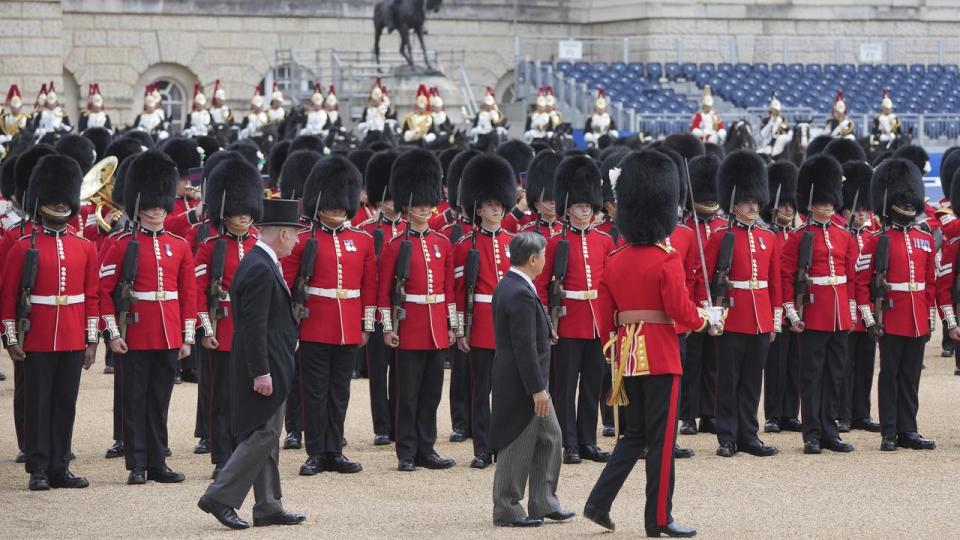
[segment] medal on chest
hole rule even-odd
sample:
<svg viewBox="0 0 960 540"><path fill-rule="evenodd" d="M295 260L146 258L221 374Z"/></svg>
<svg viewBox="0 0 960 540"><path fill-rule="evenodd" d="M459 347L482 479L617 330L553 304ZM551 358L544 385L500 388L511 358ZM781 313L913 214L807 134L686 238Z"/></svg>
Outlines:
<svg viewBox="0 0 960 540"><path fill-rule="evenodd" d="M913 238L913 243L915 247L929 253L932 251L931 245L928 238Z"/></svg>
<svg viewBox="0 0 960 540"><path fill-rule="evenodd" d="M168 257L172 257L173 253L172 248L170 244L166 244L164 245L166 256Z"/></svg>
<svg viewBox="0 0 960 540"><path fill-rule="evenodd" d="M352 239L346 239L343 241L344 249L345 251L350 252L356 252L357 250L356 246Z"/></svg>
<svg viewBox="0 0 960 540"><path fill-rule="evenodd" d="M436 259L440 259L441 258L441 254L440 249L438 244L434 244L433 246L434 254Z"/></svg>

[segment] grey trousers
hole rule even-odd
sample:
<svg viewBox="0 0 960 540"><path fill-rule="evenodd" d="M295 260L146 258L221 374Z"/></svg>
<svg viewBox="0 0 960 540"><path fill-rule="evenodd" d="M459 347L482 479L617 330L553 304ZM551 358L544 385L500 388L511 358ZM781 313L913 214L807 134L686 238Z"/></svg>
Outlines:
<svg viewBox="0 0 960 540"><path fill-rule="evenodd" d="M252 486L254 491L255 503L252 514L255 519L272 516L282 511L280 479L278 470L279 440L285 419L284 408L282 405L262 427L254 431L245 439L240 441L214 482L206 489L206 496L216 501L236 509L240 509Z"/></svg>
<svg viewBox="0 0 960 540"><path fill-rule="evenodd" d="M498 452L493 488L493 520L495 524L506 524L515 522L527 515L534 520L561 509L556 491L561 463L562 450L561 431L551 399L547 416L543 417L534 416L518 437L506 447ZM528 515L524 511L521 502L529 478L529 490Z"/></svg>

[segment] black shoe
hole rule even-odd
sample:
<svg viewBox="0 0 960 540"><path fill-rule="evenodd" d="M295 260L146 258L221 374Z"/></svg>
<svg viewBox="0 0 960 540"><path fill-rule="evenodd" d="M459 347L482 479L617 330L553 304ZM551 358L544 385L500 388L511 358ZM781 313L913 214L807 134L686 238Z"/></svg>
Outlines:
<svg viewBox="0 0 960 540"><path fill-rule="evenodd" d="M582 462L582 459L577 450L566 448L565 447L563 455L563 464L578 464Z"/></svg>
<svg viewBox="0 0 960 540"><path fill-rule="evenodd" d="M281 511L281 512L272 516L261 518L254 518L253 523L254 527L258 527L276 525L297 525L304 522L306 519L305 515L292 513L285 511Z"/></svg>
<svg viewBox="0 0 960 540"><path fill-rule="evenodd" d="M148 467L146 476L147 480L154 481L158 483L179 483L184 481L185 477L183 474L172 470L166 465L162 466L164 467L151 469Z"/></svg>
<svg viewBox="0 0 960 540"><path fill-rule="evenodd" d="M172 452L168 446L165 450L165 457L170 457L172 456Z"/></svg>
<svg viewBox="0 0 960 540"><path fill-rule="evenodd" d="M737 448L735 444L731 442L724 442L719 445L715 455L722 457L733 457L737 452Z"/></svg>
<svg viewBox="0 0 960 540"><path fill-rule="evenodd" d="M780 433L781 429L779 421L775 419L770 419L765 421L764 428L764 433Z"/></svg>
<svg viewBox="0 0 960 540"><path fill-rule="evenodd" d="M344 448L348 446L348 442L345 437L342 437L341 440L341 448Z"/></svg>
<svg viewBox="0 0 960 540"><path fill-rule="evenodd" d="M896 437L891 435L892 436L883 436L881 441L880 450L888 452L897 450L897 444Z"/></svg>
<svg viewBox="0 0 960 540"><path fill-rule="evenodd" d="M26 463L26 455L24 451L23 450L19 450L15 458L15 463L20 464Z"/></svg>
<svg viewBox="0 0 960 540"><path fill-rule="evenodd" d="M608 511L601 510L588 504L584 506L583 515L584 517L602 527L611 531L615 530L615 524L611 519Z"/></svg>
<svg viewBox="0 0 960 540"><path fill-rule="evenodd" d="M415 463L414 459L406 458L400 458L398 465L398 471L403 472L412 472L416 470Z"/></svg>
<svg viewBox="0 0 960 540"><path fill-rule="evenodd" d="M142 485L146 483L146 473L144 469L136 468L131 470L128 476L127 485Z"/></svg>
<svg viewBox="0 0 960 540"><path fill-rule="evenodd" d="M846 421L838 421L837 425L838 429L838 432L843 433L849 433L851 430L851 426L850 422Z"/></svg>
<svg viewBox="0 0 960 540"><path fill-rule="evenodd" d="M115 370L113 366L105 366L103 370L103 374L114 374Z"/></svg>
<svg viewBox="0 0 960 540"><path fill-rule="evenodd" d="M465 434L462 430L454 429L451 434L449 438L449 442L457 443L460 442L464 442L466 438Z"/></svg>
<svg viewBox="0 0 960 540"><path fill-rule="evenodd" d="M581 458L586 460L603 463L608 462L610 458L610 453L602 450L597 445L581 446L580 449L580 454Z"/></svg>
<svg viewBox="0 0 960 540"><path fill-rule="evenodd" d="M210 452L209 447L209 441L205 438L200 438L193 451L195 455L196 454L206 454Z"/></svg>
<svg viewBox="0 0 960 540"><path fill-rule="evenodd" d="M284 441L283 449L302 449L302 443L301 436L299 432L294 432L292 433L288 433Z"/></svg>
<svg viewBox="0 0 960 540"><path fill-rule="evenodd" d="M695 453L692 448L681 448L676 443L673 449L674 459L683 459L690 458L694 457Z"/></svg>
<svg viewBox="0 0 960 540"><path fill-rule="evenodd" d="M355 380L360 378L360 374L358 371L354 370L352 373L351 377L354 381Z"/></svg>
<svg viewBox="0 0 960 540"><path fill-rule="evenodd" d="M846 442L839 438L821 442L821 447L828 450L839 453L848 453L854 451L854 445Z"/></svg>
<svg viewBox="0 0 960 540"><path fill-rule="evenodd" d="M174 385L179 385L183 383L182 375L178 372L175 376L174 381Z"/></svg>
<svg viewBox="0 0 960 540"><path fill-rule="evenodd" d="M649 450L647 447L644 447L642 451L641 452L639 459L644 460L645 460L648 454Z"/></svg>
<svg viewBox="0 0 960 540"><path fill-rule="evenodd" d="M374 446L378 446L389 445L390 443L389 435L383 434L376 434L374 438L374 443L373 441Z"/></svg>
<svg viewBox="0 0 960 540"><path fill-rule="evenodd" d="M83 477L76 476L68 470L65 470L62 474L49 476L49 484L50 488L80 489L88 487L89 483L87 479Z"/></svg>
<svg viewBox="0 0 960 540"><path fill-rule="evenodd" d="M687 538L696 536L697 530L684 527L680 525L675 521L673 521L666 526L654 528L647 528L646 533L647 537L659 537L662 535L669 537Z"/></svg>
<svg viewBox="0 0 960 540"><path fill-rule="evenodd" d="M960 368L956 368L954 372L955 377L956 376L960 376Z"/></svg>
<svg viewBox="0 0 960 540"><path fill-rule="evenodd" d="M683 420L679 429L679 433L683 435L696 435L698 432L697 423L693 420Z"/></svg>
<svg viewBox="0 0 960 540"><path fill-rule="evenodd" d="M897 436L898 445L905 448L917 450L932 450L936 448L936 444L933 440L927 439L914 432L915 433L902 433Z"/></svg>
<svg viewBox="0 0 960 540"><path fill-rule="evenodd" d="M124 454L124 443L121 441L114 441L114 444L106 451L105 458L108 459L112 459L122 457Z"/></svg>
<svg viewBox="0 0 960 540"><path fill-rule="evenodd" d="M942 349L941 353L941 357L946 358L952 357L954 355L954 351L952 347L946 347Z"/></svg>
<svg viewBox="0 0 960 540"><path fill-rule="evenodd" d="M183 369L181 375L181 379L183 382L194 383L198 383L198 378L195 371L192 369Z"/></svg>
<svg viewBox="0 0 960 540"><path fill-rule="evenodd" d="M323 462L325 457L319 456L309 456L300 468L299 473L302 476L313 476L325 470Z"/></svg>
<svg viewBox="0 0 960 540"><path fill-rule="evenodd" d="M605 437L614 437L616 433L615 434L615 430L614 426L604 426L602 432L602 436Z"/></svg>
<svg viewBox="0 0 960 540"><path fill-rule="evenodd" d="M479 454L475 456L470 465L471 468L480 469L484 469L492 463L492 458L490 454Z"/></svg>
<svg viewBox="0 0 960 540"><path fill-rule="evenodd" d="M755 440L751 442L743 445L738 445L739 450L751 455L759 457L766 457L775 455L779 453L779 449L771 445L765 445L761 440Z"/></svg>
<svg viewBox="0 0 960 540"><path fill-rule="evenodd" d="M545 515L544 518L553 521L565 521L571 519L576 516L576 513L568 510L561 509Z"/></svg>
<svg viewBox="0 0 960 540"><path fill-rule="evenodd" d="M448 458L443 458L433 452L432 454L415 459L415 464L431 470L438 470L447 469L455 466L455 460Z"/></svg>
<svg viewBox="0 0 960 540"><path fill-rule="evenodd" d="M869 417L866 418L854 420L851 425L852 428L866 431L874 433L878 433L882 430L880 424Z"/></svg>
<svg viewBox="0 0 960 540"><path fill-rule="evenodd" d="M802 432L802 425L800 421L796 418L786 418L781 420L780 426L783 431L794 432L798 433Z"/></svg>
<svg viewBox="0 0 960 540"><path fill-rule="evenodd" d="M52 489L47 475L45 471L39 471L37 472L31 473L28 485L28 489L31 491L46 491Z"/></svg>
<svg viewBox="0 0 960 540"><path fill-rule="evenodd" d="M249 528L249 524L238 516L235 510L204 495L199 500L197 504L200 509L207 513L212 515L223 525L232 529L239 530Z"/></svg>
<svg viewBox="0 0 960 540"><path fill-rule="evenodd" d="M699 426L699 432L704 433L709 433L716 434L716 424L714 418L701 418Z"/></svg>
<svg viewBox="0 0 960 540"><path fill-rule="evenodd" d="M341 454L333 457L327 457L323 462L323 471L336 472L342 474L348 474L357 473L363 470L362 465L356 462L351 461Z"/></svg>
<svg viewBox="0 0 960 540"><path fill-rule="evenodd" d="M539 519L532 519L526 516L524 516L516 521L508 523L495 523L496 526L507 527L516 527L520 528L533 527L538 527L543 525L543 520Z"/></svg>
<svg viewBox="0 0 960 540"><path fill-rule="evenodd" d="M218 464L216 464L214 469L211 474L211 480L216 480L222 470L222 466Z"/></svg>
<svg viewBox="0 0 960 540"><path fill-rule="evenodd" d="M819 441L808 441L804 443L803 454L816 455L821 454L821 447Z"/></svg>

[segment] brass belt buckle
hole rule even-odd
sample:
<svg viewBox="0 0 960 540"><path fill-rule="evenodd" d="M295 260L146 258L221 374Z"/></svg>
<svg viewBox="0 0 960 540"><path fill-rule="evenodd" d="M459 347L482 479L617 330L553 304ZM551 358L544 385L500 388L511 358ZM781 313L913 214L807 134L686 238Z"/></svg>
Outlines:
<svg viewBox="0 0 960 540"><path fill-rule="evenodd" d="M437 296L434 294L429 294L425 295L425 303L428 304L433 304L437 303Z"/></svg>
<svg viewBox="0 0 960 540"><path fill-rule="evenodd" d="M759 281L755 279L751 279L749 282L749 288L754 290L760 288Z"/></svg>
<svg viewBox="0 0 960 540"><path fill-rule="evenodd" d="M827 279L828 286L829 285L837 285L837 281L838 281L836 276L829 276Z"/></svg>
<svg viewBox="0 0 960 540"><path fill-rule="evenodd" d="M159 301L164 301L166 298L166 292L164 291L160 291L156 292L156 300Z"/></svg>
<svg viewBox="0 0 960 540"><path fill-rule="evenodd" d="M55 304L58 305L67 305L68 301L68 297L64 295L60 295L62 296L55 296Z"/></svg>
<svg viewBox="0 0 960 540"><path fill-rule="evenodd" d="M918 283L916 282L909 282L908 285L908 290L912 292L918 291Z"/></svg>
<svg viewBox="0 0 960 540"><path fill-rule="evenodd" d="M347 290L341 289L336 289L335 296L339 299L345 299L348 297L347 294Z"/></svg>
<svg viewBox="0 0 960 540"><path fill-rule="evenodd" d="M597 291L595 290L587 290L589 291L585 291L584 297L586 300L590 300L597 299L598 295Z"/></svg>

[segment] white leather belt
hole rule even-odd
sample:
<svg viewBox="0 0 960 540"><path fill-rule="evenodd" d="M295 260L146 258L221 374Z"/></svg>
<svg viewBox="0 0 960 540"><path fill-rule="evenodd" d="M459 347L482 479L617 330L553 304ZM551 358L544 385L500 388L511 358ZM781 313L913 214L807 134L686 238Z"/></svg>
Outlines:
<svg viewBox="0 0 960 540"><path fill-rule="evenodd" d="M824 277L811 277L810 280L813 285L825 286L842 285L847 283L847 279L846 276L826 276Z"/></svg>
<svg viewBox="0 0 960 540"><path fill-rule="evenodd" d="M177 300L179 296L177 291L156 291L142 292L136 291L132 294L137 300L150 301L160 301Z"/></svg>
<svg viewBox="0 0 960 540"><path fill-rule="evenodd" d="M410 303L427 305L441 303L445 301L445 294L439 294L426 295L420 294L409 294L405 295L405 301Z"/></svg>
<svg viewBox="0 0 960 540"><path fill-rule="evenodd" d="M906 292L921 291L925 291L925 283L911 282L904 282L902 283L888 283L889 290L894 291Z"/></svg>
<svg viewBox="0 0 960 540"><path fill-rule="evenodd" d="M492 303L493 295L485 294L474 294L474 303Z"/></svg>
<svg viewBox="0 0 960 540"><path fill-rule="evenodd" d="M83 303L85 300L85 294L78 294L80 295L54 296L30 295L29 299L32 304L54 306L69 305Z"/></svg>
<svg viewBox="0 0 960 540"><path fill-rule="evenodd" d="M728 281L730 288L736 289L755 290L760 289L764 289L768 288L768 281L762 280L750 280L746 281Z"/></svg>
<svg viewBox="0 0 960 540"><path fill-rule="evenodd" d="M583 300L590 300L597 299L598 295L597 290L577 291L570 291L564 290L564 299Z"/></svg>
<svg viewBox="0 0 960 540"><path fill-rule="evenodd" d="M307 294L326 298L337 299L345 299L360 298L360 289L335 289L325 288L307 287L306 290Z"/></svg>

